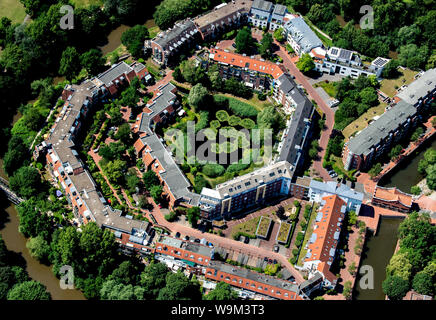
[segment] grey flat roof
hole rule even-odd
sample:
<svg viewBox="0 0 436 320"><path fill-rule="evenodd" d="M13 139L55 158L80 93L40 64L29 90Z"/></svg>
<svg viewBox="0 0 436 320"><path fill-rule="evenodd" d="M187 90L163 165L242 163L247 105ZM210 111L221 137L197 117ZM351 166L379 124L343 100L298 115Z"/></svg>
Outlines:
<svg viewBox="0 0 436 320"><path fill-rule="evenodd" d="M417 103L419 98L426 96L429 91L433 91L436 87L436 68L428 70L417 79L410 84L405 88L397 95L400 99L413 105Z"/></svg>
<svg viewBox="0 0 436 320"><path fill-rule="evenodd" d="M279 78L280 84L280 88L284 93L292 98L297 105L292 117L291 123L287 130L287 134L280 152L279 161L287 161L295 166L301 153L301 149L305 136L305 119L309 119L313 111L313 105L307 98L297 87L295 83L288 74L284 74Z"/></svg>
<svg viewBox="0 0 436 320"><path fill-rule="evenodd" d="M110 83L116 78L123 74L126 74L133 70L131 67L124 62L120 62L106 71L97 76L97 78L107 86Z"/></svg>
<svg viewBox="0 0 436 320"><path fill-rule="evenodd" d="M310 188L312 188L320 190L324 192L332 194L336 194L341 197L351 198L356 200L363 201L364 195L363 193L356 191L350 187L345 184L338 183L334 181L322 182L313 179L310 183Z"/></svg>
<svg viewBox="0 0 436 320"><path fill-rule="evenodd" d="M161 37L159 35L153 40L163 48L167 48L165 47L170 44L175 40L182 36L187 32L191 30L195 30L196 33L198 31L197 30L194 23L189 19L186 20L181 22L176 23L174 27L172 29L168 29Z"/></svg>
<svg viewBox="0 0 436 320"><path fill-rule="evenodd" d="M286 23L284 27L287 32L291 34L292 38L300 45L303 51L309 51L314 48L322 46L322 42L310 28L306 23L302 17L298 17L293 19Z"/></svg>
<svg viewBox="0 0 436 320"><path fill-rule="evenodd" d="M234 2L228 2L226 5L213 10L203 15L201 15L195 18L194 21L200 29L215 23L226 17L233 15L239 12L241 13L245 13L249 11L250 6L252 2L251 0L237 0Z"/></svg>
<svg viewBox="0 0 436 320"><path fill-rule="evenodd" d="M261 0L254 0L253 3L252 8L264 11L268 11L269 13L272 9L272 5L273 6L272 2Z"/></svg>
<svg viewBox="0 0 436 320"><path fill-rule="evenodd" d="M286 10L287 10L286 6L285 6L281 4L276 4L273 11L273 14L280 15L285 15Z"/></svg>
<svg viewBox="0 0 436 320"><path fill-rule="evenodd" d="M291 282L274 277L252 271L248 269L244 269L227 264L217 261L210 261L209 267L213 268L213 269L244 278L249 280L258 282L278 288L288 290L297 293L299 292L298 286Z"/></svg>
<svg viewBox="0 0 436 320"><path fill-rule="evenodd" d="M348 141L348 149L353 153L357 155L366 155L370 153L372 147L378 144L381 140L386 138L390 133L395 131L400 125L406 122L408 117L415 115L416 109L414 106L404 101L400 101L393 107L380 116L380 118L373 122L354 137Z"/></svg>

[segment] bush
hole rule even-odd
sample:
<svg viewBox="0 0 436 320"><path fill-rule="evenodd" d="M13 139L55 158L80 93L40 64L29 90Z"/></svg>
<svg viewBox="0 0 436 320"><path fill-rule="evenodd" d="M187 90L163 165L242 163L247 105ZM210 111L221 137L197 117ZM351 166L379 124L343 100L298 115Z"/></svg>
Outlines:
<svg viewBox="0 0 436 320"><path fill-rule="evenodd" d="M210 126L212 129L216 129L220 127L221 125L220 121L216 120L213 120L210 122Z"/></svg>
<svg viewBox="0 0 436 320"><path fill-rule="evenodd" d="M233 115L229 118L229 120L228 121L230 126L236 126L240 124L241 120L241 118L237 116Z"/></svg>
<svg viewBox="0 0 436 320"><path fill-rule="evenodd" d="M216 117L220 122L224 122L229 120L229 113L228 115L227 111L223 110L220 110L216 112Z"/></svg>
<svg viewBox="0 0 436 320"><path fill-rule="evenodd" d="M171 222L175 221L177 217L177 213L173 211L169 212L171 213L165 215L164 217L167 221Z"/></svg>
<svg viewBox="0 0 436 320"><path fill-rule="evenodd" d="M202 172L209 177L213 177L212 178L220 176L224 174L225 170L225 169L222 165L218 164L207 164L203 166Z"/></svg>
<svg viewBox="0 0 436 320"><path fill-rule="evenodd" d="M256 125L254 121L248 118L244 118L243 120L242 118L241 124L244 128L249 129L253 129L255 126Z"/></svg>

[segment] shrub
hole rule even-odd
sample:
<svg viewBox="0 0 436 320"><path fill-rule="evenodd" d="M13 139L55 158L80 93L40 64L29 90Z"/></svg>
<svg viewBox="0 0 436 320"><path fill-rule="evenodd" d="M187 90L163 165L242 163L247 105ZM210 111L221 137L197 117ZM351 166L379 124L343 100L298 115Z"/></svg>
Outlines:
<svg viewBox="0 0 436 320"><path fill-rule="evenodd" d="M224 122L229 120L229 113L228 115L227 111L223 110L220 110L216 112L216 117L220 122Z"/></svg>
<svg viewBox="0 0 436 320"><path fill-rule="evenodd" d="M210 122L210 126L212 129L216 129L220 127L221 125L220 121L216 120L213 120Z"/></svg>
<svg viewBox="0 0 436 320"><path fill-rule="evenodd" d="M253 129L255 126L256 125L254 121L248 118L244 118L243 120L242 118L241 124L244 128L249 129Z"/></svg>
<svg viewBox="0 0 436 320"><path fill-rule="evenodd" d="M230 126L236 126L240 124L241 120L241 118L237 116L233 115L229 118L229 120L228 121Z"/></svg>
<svg viewBox="0 0 436 320"><path fill-rule="evenodd" d="M225 170L225 169L222 165L218 164L207 164L203 166L202 172L206 175L213 178L214 177L220 176L224 174Z"/></svg>

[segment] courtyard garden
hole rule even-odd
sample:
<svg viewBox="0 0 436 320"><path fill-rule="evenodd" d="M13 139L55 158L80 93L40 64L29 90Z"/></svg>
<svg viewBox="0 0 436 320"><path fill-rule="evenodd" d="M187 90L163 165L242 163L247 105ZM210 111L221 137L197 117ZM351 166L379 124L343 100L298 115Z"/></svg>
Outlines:
<svg viewBox="0 0 436 320"><path fill-rule="evenodd" d="M162 129L164 138L174 154L175 154L182 170L193 185L196 192L200 193L203 187L214 187L218 184L230 180L236 176L246 174L259 167L263 166L265 162L272 154L272 145L265 146L264 141L273 141L278 138L279 129L283 127L283 116L271 105L260 111L253 105L235 98L219 94L212 96L200 83L187 90L179 91L180 99L185 113L183 117L176 117L175 122L168 128ZM194 122L197 143L192 143L192 138L188 138L188 122ZM258 131L250 131L253 129L261 129ZM271 129L272 133L268 131L263 129Z"/></svg>
<svg viewBox="0 0 436 320"><path fill-rule="evenodd" d="M256 236L260 237L264 239L268 239L267 238L273 222L272 219L264 216L262 216L259 221L256 231Z"/></svg>

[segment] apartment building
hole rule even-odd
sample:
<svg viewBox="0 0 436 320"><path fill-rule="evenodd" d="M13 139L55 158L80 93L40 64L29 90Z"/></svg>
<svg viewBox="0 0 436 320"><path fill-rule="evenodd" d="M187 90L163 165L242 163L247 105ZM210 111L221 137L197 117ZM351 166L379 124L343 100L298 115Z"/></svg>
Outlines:
<svg viewBox="0 0 436 320"><path fill-rule="evenodd" d="M223 3L217 6L211 11L200 15L193 19L193 21L200 33L201 37L203 40L216 38L215 37L219 34L223 33L234 28L237 28L246 22L246 18L253 1L249 0L235 0L228 3Z"/></svg>
<svg viewBox="0 0 436 320"><path fill-rule="evenodd" d="M208 279L220 282L225 282L233 286L251 291L277 299L288 300L304 300L299 294L299 289L298 285L292 282L252 271L248 269L237 267L223 263L219 261L212 261L206 266L204 276Z"/></svg>
<svg viewBox="0 0 436 320"><path fill-rule="evenodd" d="M379 79L383 70L386 65L390 60L382 57L378 57L371 62L371 64L367 64L363 63L358 53L354 51L344 49L336 47L332 47L327 50L321 48L311 49L310 55L314 58L315 68L316 71L331 74L339 74L343 76L349 76L353 78L357 78L361 75L367 76L374 75Z"/></svg>
<svg viewBox="0 0 436 320"><path fill-rule="evenodd" d="M252 0L235 0L228 3L224 3L217 6L212 10L206 13L200 15L194 18L189 18L175 23L174 27L161 32L153 40L145 40L144 45L145 49L151 50L153 59L159 64L165 66L171 59L185 50L190 48L203 40L215 38L219 34L240 26L246 22L247 16L251 6Z"/></svg>
<svg viewBox="0 0 436 320"><path fill-rule="evenodd" d="M324 46L322 42L306 23L302 17L293 14L291 19L284 24L284 30L286 35L287 41L298 55L302 56L301 55L305 53L310 53L313 49Z"/></svg>
<svg viewBox="0 0 436 320"><path fill-rule="evenodd" d="M201 266L205 266L209 265L214 257L214 248L209 246L194 242L183 240L168 236L161 236L157 241L155 245L155 254L158 254L171 257L177 260L194 263Z"/></svg>
<svg viewBox="0 0 436 320"><path fill-rule="evenodd" d="M65 102L63 107L54 125L49 132L48 138L40 145L35 148L34 157L38 157L44 153L48 170L64 192L67 200L73 209L73 214L82 225L93 221L102 228L106 228L114 232L119 242L135 251L142 250L151 240L152 232L150 232L149 225L137 220L133 220L131 216L123 214L120 210L113 209L107 202L98 189L96 184L79 157L76 147L76 139L81 130L83 122L94 107L106 99L115 95L136 76L142 79L147 75L145 67L136 63L129 65L122 62L113 66L109 70L90 80L85 81L79 85L66 85L62 93L62 98Z"/></svg>
<svg viewBox="0 0 436 320"><path fill-rule="evenodd" d="M282 161L259 169L252 172L235 178L226 182L217 185L215 189L203 188L200 197L199 203L202 213L202 217L211 220L221 217L229 217L234 213L269 201L274 197L289 195L289 188L293 173L294 168L286 161Z"/></svg>
<svg viewBox="0 0 436 320"><path fill-rule="evenodd" d="M376 186L373 193L372 204L376 205L380 207L404 213L408 213L412 211L412 208L414 204L413 197L412 195L403 192L395 188L387 188Z"/></svg>
<svg viewBox="0 0 436 320"><path fill-rule="evenodd" d="M346 214L348 204L337 195L330 195L322 198L321 202L321 206L317 214L313 232L308 242L306 255L303 260L303 268L309 272L309 279L313 277L316 273L320 272L323 277L323 285L328 288L334 288L337 282L337 278L330 270L336 254L336 249L341 231L342 224Z"/></svg>
<svg viewBox="0 0 436 320"><path fill-rule="evenodd" d="M261 59L255 59L254 56L249 57L244 54L238 54L216 48L214 48L209 50L209 61L217 63L219 67L220 76L225 79L235 78L242 81L245 85L254 89L262 90L267 89L274 85L274 81L284 74L286 71L281 64L277 64Z"/></svg>
<svg viewBox="0 0 436 320"><path fill-rule="evenodd" d="M318 202L322 202L322 199L327 195L336 195L340 197L346 203L346 207L348 211L354 211L359 215L360 208L364 198L364 188L362 184L358 183L355 184L355 189L351 188L351 186L342 183L338 183L334 181L322 182L312 179L309 185L308 197L310 201Z"/></svg>
<svg viewBox="0 0 436 320"><path fill-rule="evenodd" d="M254 0L250 9L248 17L248 21L254 26L261 29L266 28L270 30L274 30L278 28L283 25L285 18L286 13L287 15L287 9L285 5L279 4L274 4L270 1L258 0Z"/></svg>
<svg viewBox="0 0 436 320"><path fill-rule="evenodd" d="M171 58L184 50L197 43L201 38L198 33L199 31L193 21L189 19L177 22L173 27L165 31L160 32L153 40L145 40L144 47L151 50L153 60L161 65L166 65Z"/></svg>
<svg viewBox="0 0 436 320"><path fill-rule="evenodd" d="M397 103L367 127L345 143L342 155L345 170L357 169L357 170L370 168L379 158L387 153L396 143L409 134L421 122L422 116L428 108L431 102L435 100L436 86L436 69L430 69L424 73L417 79L395 96Z"/></svg>
<svg viewBox="0 0 436 320"><path fill-rule="evenodd" d="M170 209L183 202L185 205L192 206L198 204L199 195L191 192L192 186L178 166L173 158L172 154L165 146L162 139L155 134L154 130L159 126L163 125L173 118L175 114L181 107L175 94L177 90L174 85L169 82L157 88L153 98L145 106L142 113L138 115L137 119L133 127L133 132L139 135L134 145L137 156L142 159L147 170L152 170L156 173L162 184L164 193L168 197Z"/></svg>

